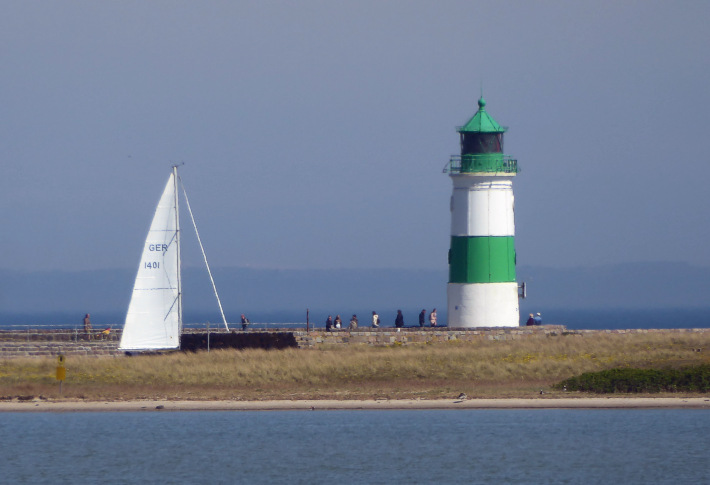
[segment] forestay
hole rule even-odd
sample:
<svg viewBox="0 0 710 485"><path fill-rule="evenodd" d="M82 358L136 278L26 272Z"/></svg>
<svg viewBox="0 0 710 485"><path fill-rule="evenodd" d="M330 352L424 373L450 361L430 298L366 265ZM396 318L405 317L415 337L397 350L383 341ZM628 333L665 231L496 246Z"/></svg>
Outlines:
<svg viewBox="0 0 710 485"><path fill-rule="evenodd" d="M128 350L179 349L179 339L182 323L180 276L179 232L176 170L171 174L158 205L147 236L126 318L119 349Z"/></svg>

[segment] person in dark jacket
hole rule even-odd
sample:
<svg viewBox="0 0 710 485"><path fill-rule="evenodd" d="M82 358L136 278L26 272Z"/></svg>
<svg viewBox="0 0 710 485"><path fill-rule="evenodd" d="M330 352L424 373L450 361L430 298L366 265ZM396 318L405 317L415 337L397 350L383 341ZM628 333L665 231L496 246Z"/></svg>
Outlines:
<svg viewBox="0 0 710 485"><path fill-rule="evenodd" d="M420 327L424 327L426 316L426 310L424 309L420 312L419 317L419 325Z"/></svg>
<svg viewBox="0 0 710 485"><path fill-rule="evenodd" d="M330 332L332 331L333 323L332 317L330 314L327 319L325 324L326 332Z"/></svg>
<svg viewBox="0 0 710 485"><path fill-rule="evenodd" d="M526 326L534 326L535 324L534 316L531 312L529 315L529 317L526 322Z"/></svg>
<svg viewBox="0 0 710 485"><path fill-rule="evenodd" d="M87 339L91 339L92 333L92 327L90 319L90 314L86 313L84 318L83 321L85 336Z"/></svg>
<svg viewBox="0 0 710 485"><path fill-rule="evenodd" d="M403 317L402 312L401 310L397 310L397 315L395 321L395 326L398 328L402 328L404 325L404 321Z"/></svg>

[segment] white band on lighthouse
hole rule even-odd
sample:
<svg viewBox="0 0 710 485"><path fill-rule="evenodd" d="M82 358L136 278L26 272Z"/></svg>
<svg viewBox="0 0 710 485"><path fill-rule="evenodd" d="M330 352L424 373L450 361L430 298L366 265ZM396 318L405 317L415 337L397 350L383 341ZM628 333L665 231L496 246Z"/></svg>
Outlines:
<svg viewBox="0 0 710 485"><path fill-rule="evenodd" d="M467 284L448 283L448 326L453 328L468 327L510 327L519 325L518 287L516 283L489 283Z"/></svg>
<svg viewBox="0 0 710 485"><path fill-rule="evenodd" d="M452 224L451 231L451 236L514 236L515 232L514 217L514 200L512 184L512 178L506 173L507 177L463 175L452 177L454 187L451 203Z"/></svg>

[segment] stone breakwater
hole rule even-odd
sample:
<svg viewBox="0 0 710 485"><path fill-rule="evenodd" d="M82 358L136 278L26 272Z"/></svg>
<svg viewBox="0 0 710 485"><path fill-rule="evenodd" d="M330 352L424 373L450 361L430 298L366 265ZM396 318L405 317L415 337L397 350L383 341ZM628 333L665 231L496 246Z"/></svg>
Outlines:
<svg viewBox="0 0 710 485"><path fill-rule="evenodd" d="M308 333L304 331L293 332L299 348L314 348L321 345L366 344L375 346L402 345L448 342L452 341L475 342L486 340L516 340L542 338L569 337L582 337L604 334L643 334L652 333L667 334L710 333L710 328L686 329L627 329L605 330L568 330L565 325L545 325L533 327L479 328L475 329L431 328L405 328L398 332L394 328L366 329L354 331L343 330L334 332L313 331Z"/></svg>
<svg viewBox="0 0 710 485"><path fill-rule="evenodd" d="M215 331L209 333L210 348L284 348L283 341L290 342L287 346L308 349L324 346L356 345L386 346L449 342L455 341L468 342L479 342L485 340L515 340L566 337L583 338L587 336L603 334L617 334L662 333L667 334L710 333L710 328L688 329L630 329L608 330L569 330L564 326L544 325L537 327L487 328L468 329L438 328L405 328L398 331L393 328L343 330L332 332L285 329L236 331ZM56 356L60 354L71 356L120 356L124 354L118 350L120 331L112 331L109 335L99 334L88 337L82 333L71 330L36 330L29 329L0 331L0 358ZM185 332L192 337L196 336L206 343L208 335L207 331L191 329ZM227 345L219 345L218 342L231 342Z"/></svg>
<svg viewBox="0 0 710 485"><path fill-rule="evenodd" d="M28 328L24 330L0 330L0 358L27 357L42 357L62 355L109 356L122 354L117 350L120 335L115 332L107 335L99 334L89 336L74 330L57 330L35 329Z"/></svg>

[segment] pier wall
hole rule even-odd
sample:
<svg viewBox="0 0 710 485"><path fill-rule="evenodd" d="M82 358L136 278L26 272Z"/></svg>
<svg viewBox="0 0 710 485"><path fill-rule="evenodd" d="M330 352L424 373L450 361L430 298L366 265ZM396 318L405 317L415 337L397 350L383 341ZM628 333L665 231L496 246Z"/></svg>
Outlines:
<svg viewBox="0 0 710 485"><path fill-rule="evenodd" d="M394 328L364 328L353 331L345 330L326 332L321 330L308 332L298 331L294 333L299 348L313 348L323 345L344 345L365 344L374 346L405 345L457 341L468 342L484 340L510 340L526 338L537 338L560 334L567 331L564 326L541 326L537 327L529 327L470 329L451 329L444 327L437 328L427 327L402 328L399 332Z"/></svg>
<svg viewBox="0 0 710 485"><path fill-rule="evenodd" d="M474 329L424 328L405 328L398 331L393 328L372 329L368 327L352 331L342 330L333 332L280 329L265 331L215 331L209 333L210 348L214 350L232 348L240 349L249 348L280 349L288 347L306 349L355 345L386 346L449 342L478 342L486 340L499 340L504 341L543 338L570 337L581 338L592 335L609 334L664 333L668 335L690 333L710 333L710 328L688 329L630 329L608 330L569 330L564 326L543 325L538 327L526 327ZM65 330L27 330L0 331L0 359L20 357L47 357L62 354L68 356L122 356L123 352L117 350L121 331L112 331L110 335L93 335L89 338L81 333ZM184 336L186 350L207 350L207 334L204 330L188 330Z"/></svg>
<svg viewBox="0 0 710 485"><path fill-rule="evenodd" d="M53 330L28 328L24 330L0 330L0 358L27 357L41 357L62 355L73 356L116 356L123 354L117 350L121 334L114 331L107 335L98 333L94 335L88 336L74 330Z"/></svg>
<svg viewBox="0 0 710 485"><path fill-rule="evenodd" d="M710 328L688 329L627 329L605 330L568 330L564 325L543 325L532 327L505 327L450 329L445 327L439 328L405 328L398 332L394 328L376 329L367 328L354 331L342 330L334 332L314 331L309 332L301 331L293 332L300 348L315 348L325 345L344 345L363 344L376 346L405 345L459 341L464 342L479 342L485 340L499 340L503 341L542 338L548 338L573 336L582 338L586 336L605 334L629 334L652 333L680 334L685 333L710 333Z"/></svg>

